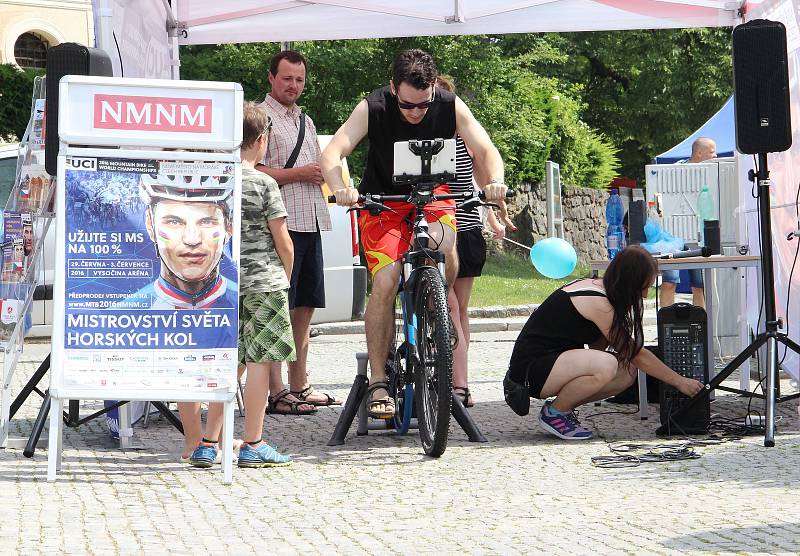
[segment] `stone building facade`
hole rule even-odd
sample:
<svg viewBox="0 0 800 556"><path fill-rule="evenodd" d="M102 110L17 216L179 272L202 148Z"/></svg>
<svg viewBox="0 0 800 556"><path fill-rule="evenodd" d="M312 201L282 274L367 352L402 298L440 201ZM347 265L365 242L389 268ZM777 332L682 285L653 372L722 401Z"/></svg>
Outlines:
<svg viewBox="0 0 800 556"><path fill-rule="evenodd" d="M23 67L44 67L42 55L47 48L66 42L74 42L93 47L94 39L94 25L91 0L0 0L0 63L17 65Z"/></svg>

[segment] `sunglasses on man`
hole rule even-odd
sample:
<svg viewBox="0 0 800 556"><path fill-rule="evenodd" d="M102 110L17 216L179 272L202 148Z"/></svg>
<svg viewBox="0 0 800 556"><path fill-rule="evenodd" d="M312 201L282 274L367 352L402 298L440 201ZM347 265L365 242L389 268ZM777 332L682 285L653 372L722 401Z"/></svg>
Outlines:
<svg viewBox="0 0 800 556"><path fill-rule="evenodd" d="M396 94L397 102L399 108L407 110L420 109L428 109L434 102L434 98L435 92L432 92L431 98L426 101L418 103L412 103L401 101Z"/></svg>

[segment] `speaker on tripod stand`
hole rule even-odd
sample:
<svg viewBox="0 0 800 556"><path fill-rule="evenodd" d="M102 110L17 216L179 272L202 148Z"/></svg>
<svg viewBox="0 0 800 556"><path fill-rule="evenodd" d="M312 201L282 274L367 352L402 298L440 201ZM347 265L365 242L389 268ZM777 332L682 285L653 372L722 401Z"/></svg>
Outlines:
<svg viewBox="0 0 800 556"><path fill-rule="evenodd" d="M779 330L781 324L776 314L774 269L770 207L770 182L766 153L787 151L792 142L789 96L786 31L783 23L759 19L738 26L733 31L733 64L734 68L736 143L739 153L757 155L757 171L750 171L750 180L756 183L760 224L761 266L765 323L765 329L710 382L704 390L686 403L672 417L679 418L716 389L728 391L746 396L766 399L766 413L764 446L774 446L775 403L797 398L799 394L780 397L778 375L778 343L800 355L800 346ZM722 382L765 344L767 348L766 367L766 384L763 395L722 386Z"/></svg>

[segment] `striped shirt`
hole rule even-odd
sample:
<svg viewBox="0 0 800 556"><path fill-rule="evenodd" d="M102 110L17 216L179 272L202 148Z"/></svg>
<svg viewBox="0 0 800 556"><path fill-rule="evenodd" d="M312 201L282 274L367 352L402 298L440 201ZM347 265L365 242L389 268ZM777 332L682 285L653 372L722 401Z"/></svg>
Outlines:
<svg viewBox="0 0 800 556"><path fill-rule="evenodd" d="M448 184L452 193L460 193L472 191L475 189L473 181L473 161L462 138L456 135L456 179ZM462 201L456 200L456 215L457 229L459 232L473 229L482 229L483 225L478 207L474 207L472 211L466 211L462 210Z"/></svg>
<svg viewBox="0 0 800 556"><path fill-rule="evenodd" d="M280 187L283 200L288 213L287 224L289 230L300 232L328 231L332 229L331 221L326 200L319 185L305 182L289 182ZM298 138L299 120L301 111L297 104L288 109L268 94L260 105L272 119L272 126L267 150L263 164L272 168L283 168L295 146ZM299 167L318 162L321 154L315 126L311 118L306 114L305 123L305 137L294 166Z"/></svg>

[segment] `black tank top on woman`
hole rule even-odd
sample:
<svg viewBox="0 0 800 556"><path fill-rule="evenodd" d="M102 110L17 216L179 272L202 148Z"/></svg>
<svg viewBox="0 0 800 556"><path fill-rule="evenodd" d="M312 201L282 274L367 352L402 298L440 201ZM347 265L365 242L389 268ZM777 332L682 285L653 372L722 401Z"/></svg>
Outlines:
<svg viewBox="0 0 800 556"><path fill-rule="evenodd" d="M434 101L419 124L410 124L400 114L396 96L391 94L388 85L371 93L366 98L368 105L368 132L369 144L366 167L359 189L360 193L404 194L410 191L410 186L396 187L391 183L394 170L393 157L394 142L400 141L441 138L447 139L454 138L456 129L455 110L455 94L434 87Z"/></svg>
<svg viewBox="0 0 800 556"><path fill-rule="evenodd" d="M569 292L559 288L541 304L528 319L515 343L510 363L510 368L526 368L534 358L553 353L559 353L573 349L582 349L585 345L592 344L600 338L602 334L599 328L591 321L581 315L571 301L571 297L588 296L606 296L601 290L586 289Z"/></svg>

